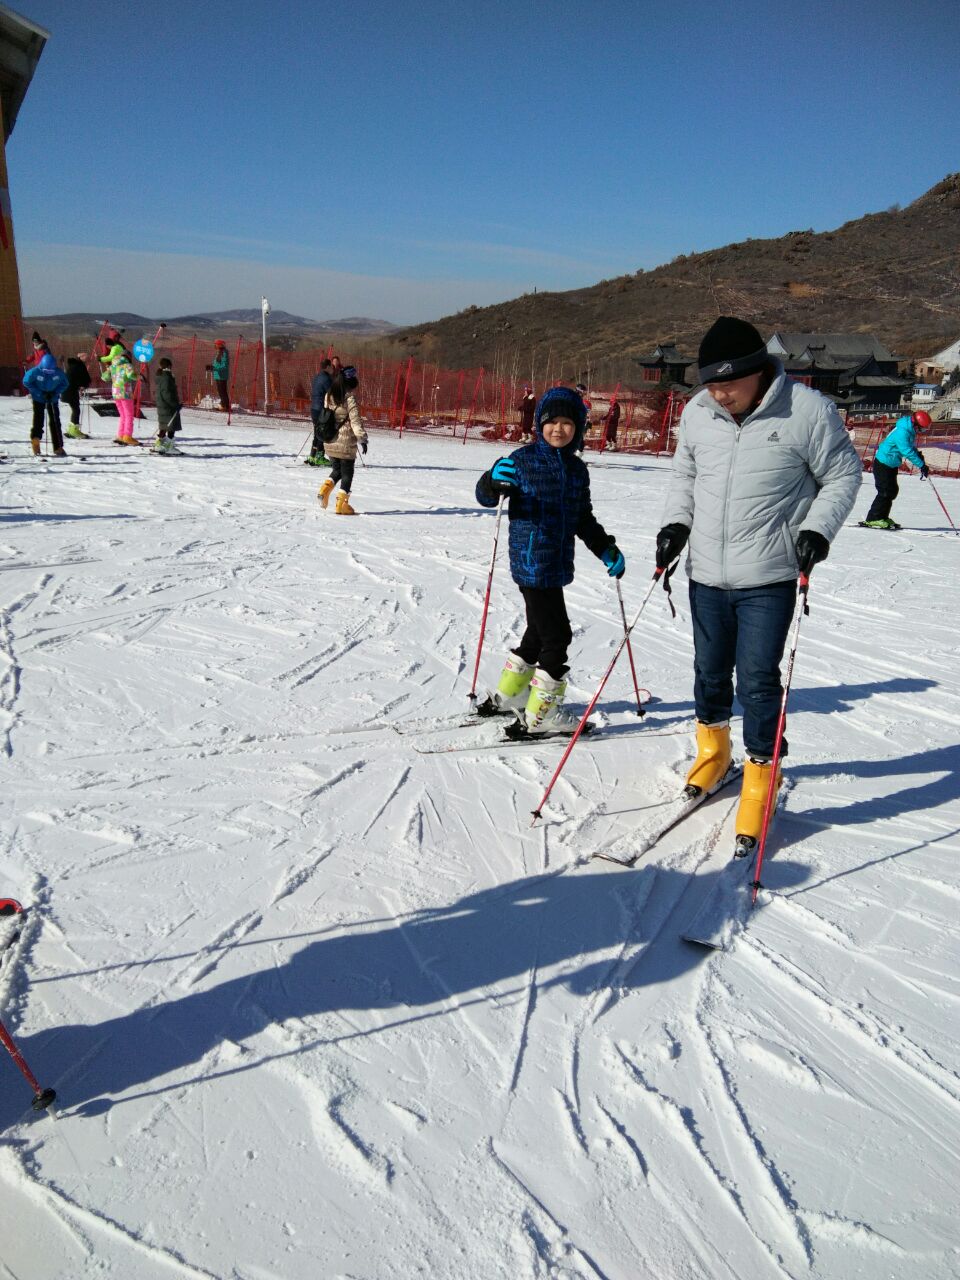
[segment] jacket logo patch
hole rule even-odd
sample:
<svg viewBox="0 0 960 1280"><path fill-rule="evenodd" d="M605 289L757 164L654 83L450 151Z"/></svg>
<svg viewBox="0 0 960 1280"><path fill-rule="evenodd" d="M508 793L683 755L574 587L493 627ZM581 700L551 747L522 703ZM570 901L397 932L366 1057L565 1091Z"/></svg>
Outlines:
<svg viewBox="0 0 960 1280"><path fill-rule="evenodd" d="M778 432L775 430L769 434L767 438L768 442L779 442L780 438Z"/></svg>

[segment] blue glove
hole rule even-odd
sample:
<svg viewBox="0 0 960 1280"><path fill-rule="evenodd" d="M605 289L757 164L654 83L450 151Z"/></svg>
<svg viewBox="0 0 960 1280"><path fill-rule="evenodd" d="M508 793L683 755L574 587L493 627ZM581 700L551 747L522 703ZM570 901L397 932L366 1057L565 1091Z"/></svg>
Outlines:
<svg viewBox="0 0 960 1280"><path fill-rule="evenodd" d="M495 488L505 493L517 485L518 479L516 464L512 457L505 457L497 460L491 470L491 479Z"/></svg>
<svg viewBox="0 0 960 1280"><path fill-rule="evenodd" d="M622 578L625 572L625 558L616 544L612 544L603 551L601 558L603 562L607 567L608 575L617 578Z"/></svg>

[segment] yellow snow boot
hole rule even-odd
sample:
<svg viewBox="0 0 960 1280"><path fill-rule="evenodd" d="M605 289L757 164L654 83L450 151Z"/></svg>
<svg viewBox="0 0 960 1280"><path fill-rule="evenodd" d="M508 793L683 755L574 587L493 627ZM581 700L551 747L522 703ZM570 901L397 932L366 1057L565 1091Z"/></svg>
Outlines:
<svg viewBox="0 0 960 1280"><path fill-rule="evenodd" d="M329 499L335 485L335 481L328 476L323 482L318 491L318 497L323 508L326 509L328 505Z"/></svg>
<svg viewBox="0 0 960 1280"><path fill-rule="evenodd" d="M349 499L349 493L345 492L341 489L337 496L335 514L357 515L356 511L350 506Z"/></svg>
<svg viewBox="0 0 960 1280"><path fill-rule="evenodd" d="M696 735L698 755L687 776L685 791L690 799L714 788L725 775L732 761L732 755L729 722L708 725L697 722Z"/></svg>
<svg viewBox="0 0 960 1280"><path fill-rule="evenodd" d="M762 828L763 816L769 789L772 763L757 761L748 757L745 761L741 794L736 820L736 843L738 856L748 853L757 846ZM783 774L778 770L776 785L779 789Z"/></svg>

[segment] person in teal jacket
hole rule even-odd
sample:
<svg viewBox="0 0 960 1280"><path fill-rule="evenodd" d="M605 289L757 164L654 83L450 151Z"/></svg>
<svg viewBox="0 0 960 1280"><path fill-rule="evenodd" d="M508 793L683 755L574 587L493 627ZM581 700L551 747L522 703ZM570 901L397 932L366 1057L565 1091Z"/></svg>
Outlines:
<svg viewBox="0 0 960 1280"><path fill-rule="evenodd" d="M877 448L873 464L873 474L876 487L876 496L862 525L866 527L889 530L901 527L889 517L892 505L899 492L897 475L900 465L905 461L920 471L921 477L925 479L929 473L923 456L916 447L916 431L929 429L931 422L930 415L920 410L900 417L893 428Z"/></svg>
<svg viewBox="0 0 960 1280"><path fill-rule="evenodd" d="M215 340L216 354L211 367L213 379L219 395L222 410L229 412L230 408L230 403L228 386L229 374L229 356L224 339Z"/></svg>

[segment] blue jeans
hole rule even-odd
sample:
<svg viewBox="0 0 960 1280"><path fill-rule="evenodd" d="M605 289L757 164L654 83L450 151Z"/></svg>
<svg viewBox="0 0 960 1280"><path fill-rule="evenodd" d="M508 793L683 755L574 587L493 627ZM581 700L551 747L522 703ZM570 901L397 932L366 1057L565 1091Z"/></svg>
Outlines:
<svg viewBox="0 0 960 1280"><path fill-rule="evenodd" d="M795 580L758 587L729 590L702 585L691 580L689 586L695 650L695 705L697 721L708 724L729 719L732 710L735 670L737 682L736 694L743 709L743 735L746 754L762 759L771 759L782 697L780 663L796 605L796 584Z"/></svg>

